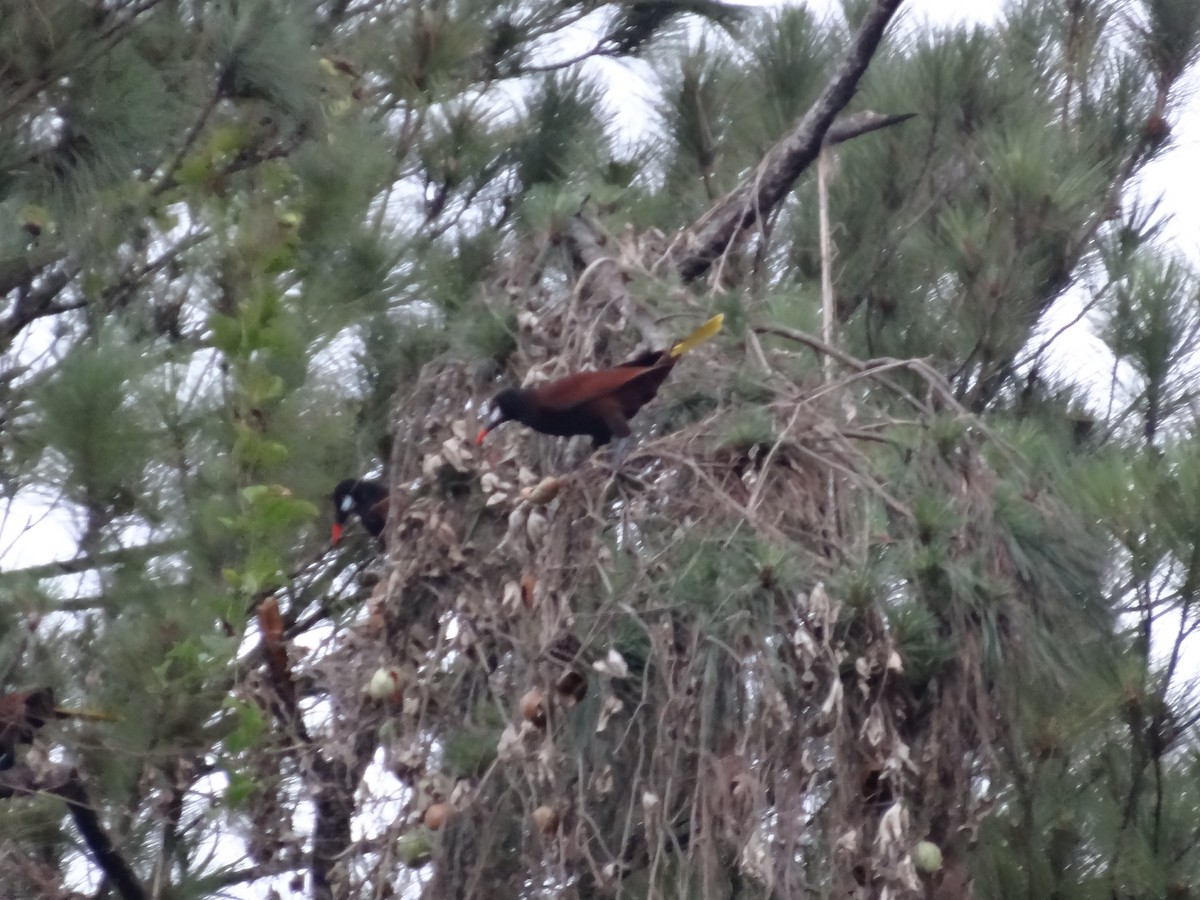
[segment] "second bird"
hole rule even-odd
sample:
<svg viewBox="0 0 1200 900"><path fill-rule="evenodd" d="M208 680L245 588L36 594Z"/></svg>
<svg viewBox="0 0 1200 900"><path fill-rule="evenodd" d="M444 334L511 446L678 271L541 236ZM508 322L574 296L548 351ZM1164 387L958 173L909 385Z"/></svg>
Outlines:
<svg viewBox="0 0 1200 900"><path fill-rule="evenodd" d="M502 391L491 401L492 413L489 422L479 432L475 443L482 443L487 433L505 421L517 421L543 434L558 436L589 435L595 448L605 445L615 436L622 439L630 434L629 420L654 397L677 361L684 353L715 335L722 327L724 315L718 314L668 350L648 351L617 367L572 374L554 381L525 388L509 388Z"/></svg>
<svg viewBox="0 0 1200 900"><path fill-rule="evenodd" d="M336 546L342 536L345 525L352 513L357 513L365 528L373 537L380 538L385 527L389 501L387 489L381 482L373 479L345 479L335 487L332 497L335 509L335 520L332 527L331 543Z"/></svg>

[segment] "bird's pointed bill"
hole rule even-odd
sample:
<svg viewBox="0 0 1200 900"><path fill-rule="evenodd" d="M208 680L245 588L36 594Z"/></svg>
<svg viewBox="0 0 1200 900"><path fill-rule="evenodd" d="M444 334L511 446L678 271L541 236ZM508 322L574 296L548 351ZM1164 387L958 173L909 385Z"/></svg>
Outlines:
<svg viewBox="0 0 1200 900"><path fill-rule="evenodd" d="M486 424L482 427L478 433L475 441L476 445L481 445L489 432L506 420L503 411L497 405L492 411Z"/></svg>
<svg viewBox="0 0 1200 900"><path fill-rule="evenodd" d="M670 351L671 358L677 358L701 343L708 340L717 334L723 326L724 314L718 313L686 337L675 344Z"/></svg>

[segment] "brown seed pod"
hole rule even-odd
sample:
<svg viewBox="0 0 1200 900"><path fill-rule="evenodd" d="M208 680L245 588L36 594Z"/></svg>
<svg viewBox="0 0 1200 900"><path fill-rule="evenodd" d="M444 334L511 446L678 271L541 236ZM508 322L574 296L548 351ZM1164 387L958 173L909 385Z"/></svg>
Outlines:
<svg viewBox="0 0 1200 900"><path fill-rule="evenodd" d="M534 592L536 585L536 576L527 571L521 578L519 583L521 600L526 609L533 609L534 605Z"/></svg>
<svg viewBox="0 0 1200 900"><path fill-rule="evenodd" d="M572 669L563 673L556 684L556 688L560 701L569 709L583 700L587 692L587 680L585 676L576 670Z"/></svg>
<svg viewBox="0 0 1200 900"><path fill-rule="evenodd" d="M555 499L567 483L567 479L559 477L546 476L536 486L524 488L519 492L522 499L534 506L545 506Z"/></svg>
<svg viewBox="0 0 1200 900"><path fill-rule="evenodd" d="M535 687L529 690L521 699L520 706L523 718L538 728L544 728L546 724L546 715L542 690Z"/></svg>
<svg viewBox="0 0 1200 900"><path fill-rule="evenodd" d="M533 811L532 816L534 822L539 831L545 836L550 836L556 831L560 822L560 817L557 811L549 806L543 805L538 807Z"/></svg>
<svg viewBox="0 0 1200 900"><path fill-rule="evenodd" d="M449 804L442 802L435 802L428 807L424 814L423 821L426 827L433 831L439 830L453 813L453 809Z"/></svg>

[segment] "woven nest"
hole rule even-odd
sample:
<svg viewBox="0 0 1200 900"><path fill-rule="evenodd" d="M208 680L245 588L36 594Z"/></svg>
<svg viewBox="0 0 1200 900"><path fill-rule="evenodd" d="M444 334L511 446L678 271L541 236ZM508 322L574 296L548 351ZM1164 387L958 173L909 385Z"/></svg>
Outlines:
<svg viewBox="0 0 1200 900"><path fill-rule="evenodd" d="M478 449L471 440L481 399L495 389L464 363L432 364L397 405L387 563L359 625L338 656L338 677L358 728L375 728L396 786L384 799L402 809L381 840L410 840L431 807L454 810L428 888L430 896L519 896L531 883L579 897L607 891L639 872L686 872L700 896L720 896L732 870L796 897L816 864L845 896L868 895L888 884L900 897L922 889L909 852L923 833L955 833L976 815L964 802L978 758L967 754L993 716L979 674L979 651L968 641L943 669L942 703L925 701L925 734L913 724L914 699L883 614L886 596L852 606L825 586L868 564L890 540L872 532L879 522L912 517L891 492L878 461L892 422L882 415L846 424L841 401L860 388L862 372L782 386L760 410L770 424L754 442L739 436L737 403L717 404L668 432L655 421L678 397L699 389L719 398L733 371L716 344L684 357L661 393L634 421L637 445L614 474L607 454L508 424ZM540 377L619 360L634 350L618 327L572 329L586 311L578 299L520 317L519 358ZM362 689L379 665L397 673L396 702L382 706L362 700ZM936 819L913 803L943 795L953 814ZM961 473L946 468L947 487L978 505L986 492L966 498ZM570 333L565 354L551 355L550 344Z"/></svg>

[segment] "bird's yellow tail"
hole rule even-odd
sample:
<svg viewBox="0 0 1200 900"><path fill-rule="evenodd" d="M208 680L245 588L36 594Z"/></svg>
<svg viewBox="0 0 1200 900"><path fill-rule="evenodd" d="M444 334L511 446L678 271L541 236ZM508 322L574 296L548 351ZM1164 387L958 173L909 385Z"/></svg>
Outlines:
<svg viewBox="0 0 1200 900"><path fill-rule="evenodd" d="M715 335L722 329L724 314L717 314L672 347L669 354L671 358L677 358Z"/></svg>
<svg viewBox="0 0 1200 900"><path fill-rule="evenodd" d="M59 716L87 721L100 722L116 722L120 721L118 717L110 713L99 711L79 709L70 709L58 706L54 706L54 712Z"/></svg>

